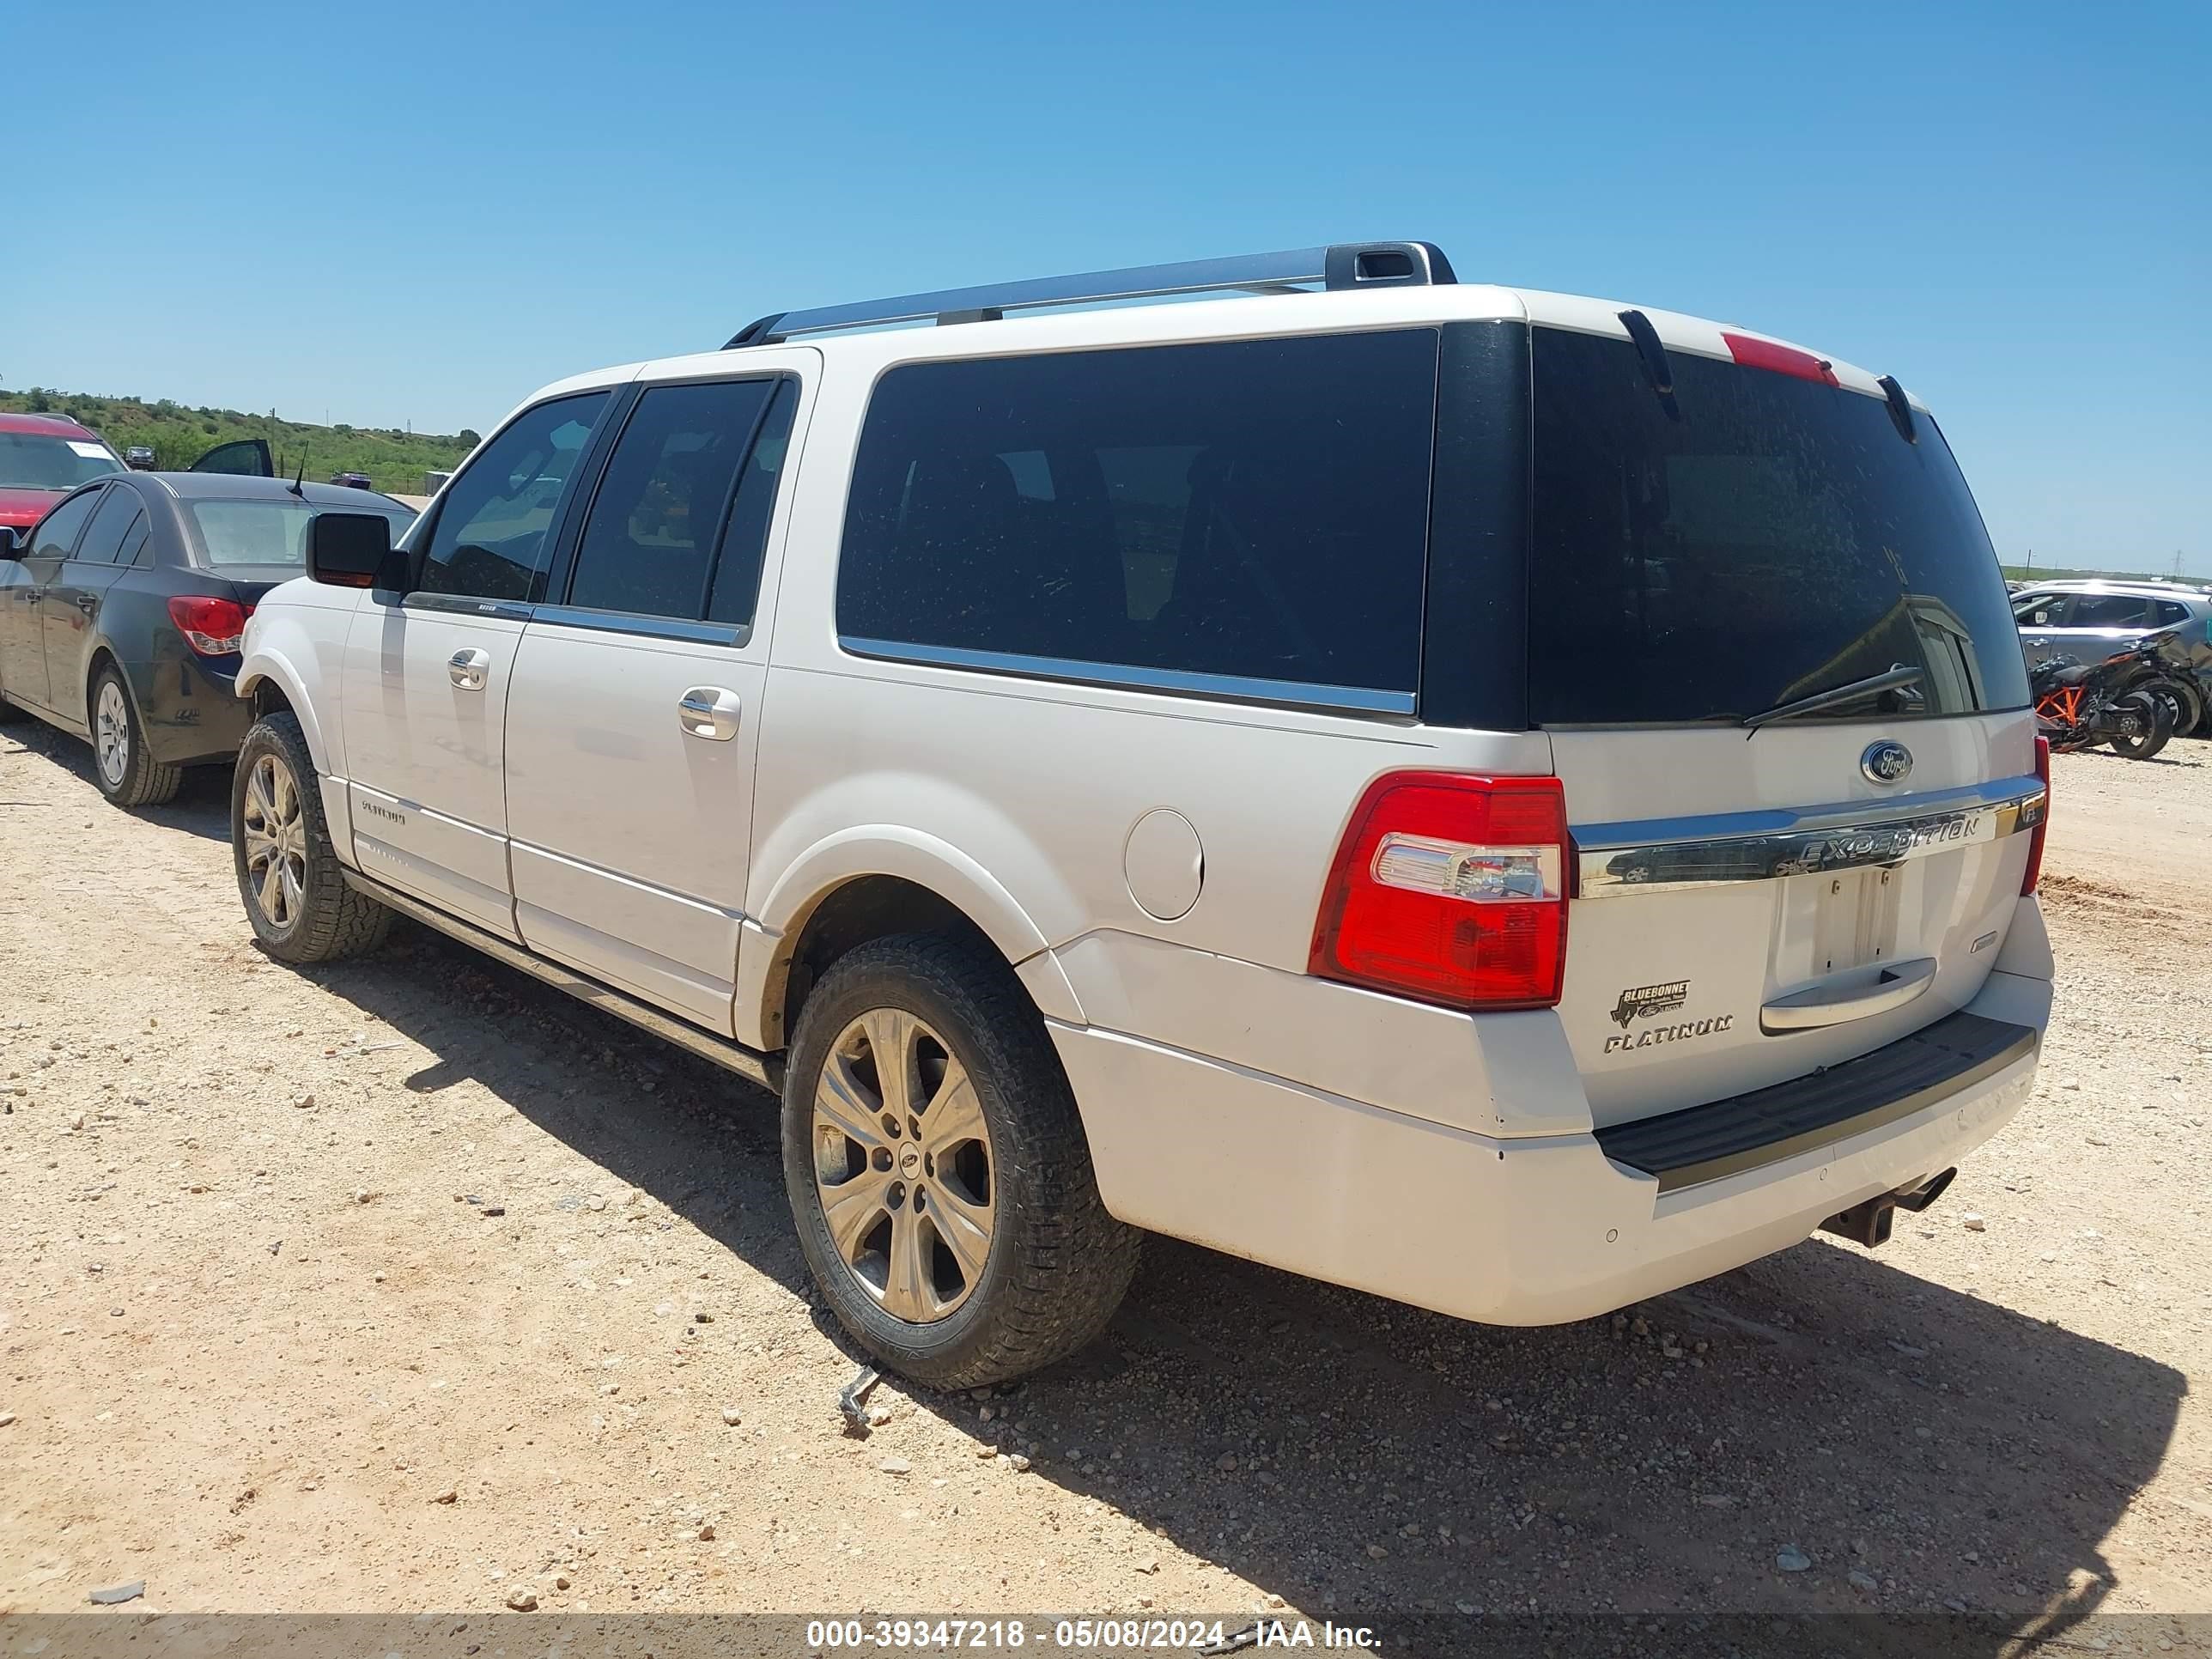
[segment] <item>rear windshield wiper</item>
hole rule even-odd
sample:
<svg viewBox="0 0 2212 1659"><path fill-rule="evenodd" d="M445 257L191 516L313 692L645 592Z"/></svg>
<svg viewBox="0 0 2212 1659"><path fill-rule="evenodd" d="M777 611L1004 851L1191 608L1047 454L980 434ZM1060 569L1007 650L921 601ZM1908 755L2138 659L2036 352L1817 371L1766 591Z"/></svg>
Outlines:
<svg viewBox="0 0 2212 1659"><path fill-rule="evenodd" d="M1674 392L1671 368L1663 343L1644 313L1632 308L1617 313L1638 355L1643 370L1668 420L1678 422L1683 419Z"/></svg>
<svg viewBox="0 0 2212 1659"><path fill-rule="evenodd" d="M1764 726L1840 707L1885 691L1901 690L1917 684L1925 678L1922 668L1897 664L1890 669L1741 718L1738 724L1754 732Z"/></svg>

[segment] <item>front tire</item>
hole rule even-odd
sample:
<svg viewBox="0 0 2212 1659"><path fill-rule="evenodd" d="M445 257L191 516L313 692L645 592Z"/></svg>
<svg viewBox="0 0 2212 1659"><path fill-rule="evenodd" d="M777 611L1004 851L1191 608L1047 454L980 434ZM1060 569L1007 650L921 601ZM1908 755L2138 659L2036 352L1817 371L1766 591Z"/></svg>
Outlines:
<svg viewBox="0 0 2212 1659"><path fill-rule="evenodd" d="M823 1297L853 1338L887 1367L927 1387L981 1387L1037 1370L1080 1349L1103 1331L1137 1267L1142 1234L1110 1217L1099 1196L1079 1114L1041 1018L1001 960L940 936L906 935L866 943L836 962L805 1000L786 1072L782 1125L787 1188L803 1251Z"/></svg>
<svg viewBox="0 0 2212 1659"><path fill-rule="evenodd" d="M95 783L110 803L127 810L173 801L183 783L183 768L155 761L148 746L129 690L119 670L111 664L102 667L91 684L88 709L94 750Z"/></svg>
<svg viewBox="0 0 2212 1659"><path fill-rule="evenodd" d="M293 964L325 962L362 954L384 942L392 912L347 884L329 833L313 762L297 718L288 711L270 714L252 727L240 748L233 784L231 819L234 865L242 902L258 939L271 956Z"/></svg>

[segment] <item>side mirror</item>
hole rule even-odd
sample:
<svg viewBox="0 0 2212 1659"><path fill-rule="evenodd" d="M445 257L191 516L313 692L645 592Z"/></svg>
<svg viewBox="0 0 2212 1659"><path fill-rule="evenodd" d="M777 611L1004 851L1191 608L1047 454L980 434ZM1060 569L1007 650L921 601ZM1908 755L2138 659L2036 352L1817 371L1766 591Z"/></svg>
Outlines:
<svg viewBox="0 0 2212 1659"><path fill-rule="evenodd" d="M391 520L382 514L322 512L312 520L307 562L308 576L318 583L365 590L376 586L392 554Z"/></svg>

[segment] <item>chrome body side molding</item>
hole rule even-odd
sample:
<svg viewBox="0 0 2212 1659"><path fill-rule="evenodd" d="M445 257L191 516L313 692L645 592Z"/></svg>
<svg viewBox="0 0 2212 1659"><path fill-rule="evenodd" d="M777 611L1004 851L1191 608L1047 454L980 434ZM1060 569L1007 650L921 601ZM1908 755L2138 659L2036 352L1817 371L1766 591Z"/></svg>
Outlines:
<svg viewBox="0 0 2212 1659"><path fill-rule="evenodd" d="M1108 687L1350 714L1412 716L1417 708L1415 693L1230 676L952 647L840 635L838 643L842 650L862 658Z"/></svg>
<svg viewBox="0 0 2212 1659"><path fill-rule="evenodd" d="M1579 898L1597 898L1894 864L1965 846L1992 842L2040 825L2046 812L2047 792L2039 777L2023 776L1889 800L1847 803L1793 812L1778 810L1576 826L1571 832L1577 851Z"/></svg>
<svg viewBox="0 0 2212 1659"><path fill-rule="evenodd" d="M741 647L750 638L750 626L714 623L543 603L534 607L532 620L541 623L623 634L630 635Z"/></svg>

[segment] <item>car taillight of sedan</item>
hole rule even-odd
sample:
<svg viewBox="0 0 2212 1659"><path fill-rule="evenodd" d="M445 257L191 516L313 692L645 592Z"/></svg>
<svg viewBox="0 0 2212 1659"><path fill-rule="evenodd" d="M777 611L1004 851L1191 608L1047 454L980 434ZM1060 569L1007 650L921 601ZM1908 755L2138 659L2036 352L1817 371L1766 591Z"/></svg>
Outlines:
<svg viewBox="0 0 2212 1659"><path fill-rule="evenodd" d="M232 599L204 596L173 596L167 601L171 618L191 649L198 655L212 657L235 653L240 650L244 625L252 608Z"/></svg>

